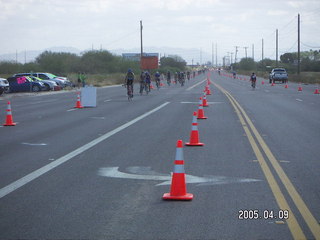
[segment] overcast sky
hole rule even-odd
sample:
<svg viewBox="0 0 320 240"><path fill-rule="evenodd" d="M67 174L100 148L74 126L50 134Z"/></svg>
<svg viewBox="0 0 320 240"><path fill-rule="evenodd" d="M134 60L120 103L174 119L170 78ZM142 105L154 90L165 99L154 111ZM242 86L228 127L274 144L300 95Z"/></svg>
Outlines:
<svg viewBox="0 0 320 240"><path fill-rule="evenodd" d="M233 54L233 60L235 55L235 46L239 46L238 51L238 60L246 55L244 47L248 47L247 52L248 56L252 57L252 45L254 44L254 55L256 60L261 60L262 44L262 37L264 41L264 57L275 59L275 31L279 28L279 48L280 54L287 52L297 51L297 14L301 14L301 50L320 49L320 0L178 0L0 0L0 24L1 28L0 49L0 54L11 53L28 50L41 50L52 47L61 46L73 47L83 50L94 48L112 50L121 48L126 49L140 48L140 20L143 20L143 41L146 51L152 47L194 48L194 62L199 61L201 51L212 53L212 43L217 44L219 62L225 56ZM212 59L202 59L203 62ZM176 53L182 55L181 51Z"/></svg>

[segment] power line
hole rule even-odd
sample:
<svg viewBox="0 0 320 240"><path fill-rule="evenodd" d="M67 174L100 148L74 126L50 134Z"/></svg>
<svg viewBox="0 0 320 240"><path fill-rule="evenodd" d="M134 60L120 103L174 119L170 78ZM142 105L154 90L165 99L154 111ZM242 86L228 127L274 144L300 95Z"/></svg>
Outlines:
<svg viewBox="0 0 320 240"><path fill-rule="evenodd" d="M311 46L306 44L302 42L301 43L301 44L307 47L312 48L320 48L320 46Z"/></svg>

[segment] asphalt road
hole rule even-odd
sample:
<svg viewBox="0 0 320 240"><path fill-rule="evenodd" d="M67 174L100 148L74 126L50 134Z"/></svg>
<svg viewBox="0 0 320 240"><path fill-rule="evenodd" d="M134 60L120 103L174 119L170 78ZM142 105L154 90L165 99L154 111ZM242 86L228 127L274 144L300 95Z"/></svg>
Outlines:
<svg viewBox="0 0 320 240"><path fill-rule="evenodd" d="M189 141L193 112L197 110L197 104L206 83L207 74L200 75L183 86L167 86L143 96L135 95L132 102L128 102L124 88L117 86L98 89L96 108L75 109L76 92L48 94L21 94L0 98L0 119L4 122L7 99L11 101L13 119L18 124L14 127L0 127L0 239L320 239L320 173L319 149L320 145L320 95L313 94L315 86L302 86L303 92L297 92L299 85L290 83L287 90L281 83L271 87L266 81L263 86L259 78L256 89L252 90L248 81L232 78L212 72L210 76L212 95L206 96L210 106L205 109L206 120L198 120L200 139L206 145L202 147L184 147L185 170L188 177L187 191L194 194L193 201L164 201L161 196L170 190L170 174L173 170L177 140Z"/></svg>

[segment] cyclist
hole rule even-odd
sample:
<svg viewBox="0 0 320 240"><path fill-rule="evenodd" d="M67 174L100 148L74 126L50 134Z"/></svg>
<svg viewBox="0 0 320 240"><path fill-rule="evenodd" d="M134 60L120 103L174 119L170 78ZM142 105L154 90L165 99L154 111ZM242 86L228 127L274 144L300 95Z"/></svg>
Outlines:
<svg viewBox="0 0 320 240"><path fill-rule="evenodd" d="M170 87L171 81L171 74L169 70L167 73L167 83Z"/></svg>
<svg viewBox="0 0 320 240"><path fill-rule="evenodd" d="M123 84L127 87L127 91L128 97L133 97L133 89L134 77L135 77L133 72L132 69L129 68L125 78L125 84Z"/></svg>
<svg viewBox="0 0 320 240"><path fill-rule="evenodd" d="M176 85L179 77L179 76L178 72L175 72L174 77L174 81Z"/></svg>
<svg viewBox="0 0 320 240"><path fill-rule="evenodd" d="M251 83L252 88L255 88L257 78L256 77L255 73L252 73L251 78L250 76L250 80L252 84Z"/></svg>
<svg viewBox="0 0 320 240"><path fill-rule="evenodd" d="M233 75L234 80L236 77L236 72L234 70Z"/></svg>
<svg viewBox="0 0 320 240"><path fill-rule="evenodd" d="M190 72L188 71L187 74L187 78L189 82L190 79Z"/></svg>
<svg viewBox="0 0 320 240"><path fill-rule="evenodd" d="M150 92L151 77L148 71L146 71L145 74L145 79L146 89L147 93Z"/></svg>
<svg viewBox="0 0 320 240"><path fill-rule="evenodd" d="M183 85L184 87L185 79L185 73L184 72L180 72L180 77L179 81L182 87Z"/></svg>
<svg viewBox="0 0 320 240"><path fill-rule="evenodd" d="M154 76L155 76L156 85L159 90L160 86L160 73L157 71Z"/></svg>
<svg viewBox="0 0 320 240"><path fill-rule="evenodd" d="M145 73L142 71L140 75L140 95L144 94L143 93L144 88L145 89L146 84L145 77Z"/></svg>

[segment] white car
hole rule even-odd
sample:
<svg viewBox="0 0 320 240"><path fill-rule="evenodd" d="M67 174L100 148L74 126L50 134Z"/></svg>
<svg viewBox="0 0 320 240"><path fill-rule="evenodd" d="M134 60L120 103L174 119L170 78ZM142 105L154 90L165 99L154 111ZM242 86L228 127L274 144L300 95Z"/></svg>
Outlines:
<svg viewBox="0 0 320 240"><path fill-rule="evenodd" d="M64 77L60 77L50 73L19 73L14 75L15 77L18 76L29 76L31 75L35 77L39 78L43 80L48 80L55 81L58 85L62 87L62 88L68 86L72 86L72 84L68 79Z"/></svg>
<svg viewBox="0 0 320 240"><path fill-rule="evenodd" d="M3 92L7 92L9 89L9 83L6 79L2 78L0 78L0 96Z"/></svg>

